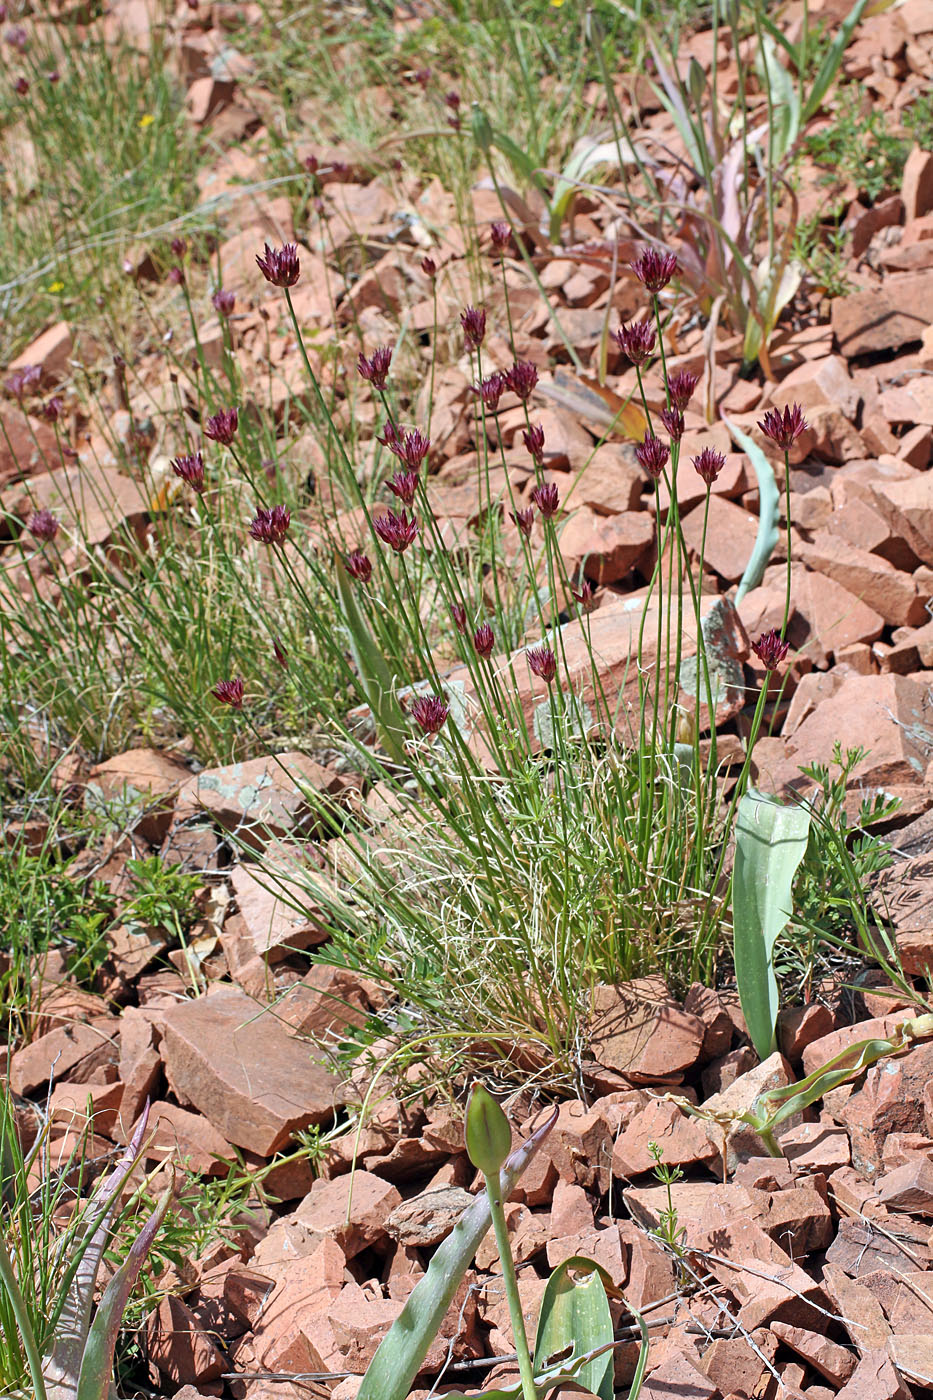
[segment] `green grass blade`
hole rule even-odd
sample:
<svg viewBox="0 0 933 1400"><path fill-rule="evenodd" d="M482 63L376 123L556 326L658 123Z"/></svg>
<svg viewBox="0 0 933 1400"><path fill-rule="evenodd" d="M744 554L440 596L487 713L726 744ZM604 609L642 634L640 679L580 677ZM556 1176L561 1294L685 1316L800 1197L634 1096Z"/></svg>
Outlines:
<svg viewBox="0 0 933 1400"><path fill-rule="evenodd" d="M787 923L791 909L794 876L807 848L810 822L809 812L801 806L787 806L758 792L750 790L739 802L736 823L736 845L733 883L734 962L741 1004L752 1042L762 1060L776 1049L775 1026L779 1003L777 982L772 961L775 941Z"/></svg>
<svg viewBox="0 0 933 1400"><path fill-rule="evenodd" d="M613 1341L613 1327L606 1290L598 1266L591 1260L576 1256L563 1262L551 1273L541 1305L535 1343L534 1362L536 1375L546 1370L548 1359L572 1347L571 1360L562 1364L562 1370L571 1370L574 1356L581 1351L588 1353ZM611 1349L584 1363L574 1376L575 1382L603 1400L613 1400L613 1355ZM585 1271L585 1277L572 1277Z"/></svg>
<svg viewBox="0 0 933 1400"><path fill-rule="evenodd" d="M356 1400L405 1400L460 1283L491 1223L488 1199L484 1191L464 1213L451 1233L434 1254L425 1275L414 1288L401 1313L380 1345L364 1377ZM556 1122L557 1109L546 1122L510 1156L501 1171L502 1200L507 1200L522 1173Z"/></svg>
<svg viewBox="0 0 933 1400"><path fill-rule="evenodd" d="M338 557L335 561L336 580L354 659L357 667L360 687L370 708L381 741L393 761L401 765L405 763L404 744L405 730L399 725L397 704L393 696L393 679L385 659L374 642L369 628L359 608L350 579L342 560Z"/></svg>

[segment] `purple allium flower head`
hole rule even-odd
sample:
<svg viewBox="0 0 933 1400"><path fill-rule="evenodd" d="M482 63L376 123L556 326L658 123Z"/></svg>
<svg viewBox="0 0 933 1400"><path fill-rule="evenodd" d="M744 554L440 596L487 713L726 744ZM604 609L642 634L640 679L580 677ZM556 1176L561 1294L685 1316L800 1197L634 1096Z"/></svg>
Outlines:
<svg viewBox="0 0 933 1400"><path fill-rule="evenodd" d="M182 454L170 463L173 473L184 481L199 494L203 493L205 488L203 455L200 450L192 454Z"/></svg>
<svg viewBox="0 0 933 1400"><path fill-rule="evenodd" d="M29 91L29 82L24 76L20 75L16 80L14 84L14 90L18 96L23 97L27 95Z"/></svg>
<svg viewBox="0 0 933 1400"><path fill-rule="evenodd" d="M468 306L460 313L460 321L463 331L466 347L470 351L478 349L482 344L485 336L486 328L486 313L485 308L477 308L473 306Z"/></svg>
<svg viewBox="0 0 933 1400"><path fill-rule="evenodd" d="M429 67L422 67L414 72L413 76L415 81L425 90L431 81L432 71Z"/></svg>
<svg viewBox="0 0 933 1400"><path fill-rule="evenodd" d="M41 411L42 417L48 422L53 423L57 422L63 417L65 409L64 401L61 396L55 395L46 402Z"/></svg>
<svg viewBox="0 0 933 1400"><path fill-rule="evenodd" d="M490 229L491 245L494 252L501 254L508 248L511 238L511 227L506 221L494 221Z"/></svg>
<svg viewBox="0 0 933 1400"><path fill-rule="evenodd" d="M789 406L784 406L783 415L779 409L769 410L758 424L761 432L786 453L808 426L799 403Z"/></svg>
<svg viewBox="0 0 933 1400"><path fill-rule="evenodd" d="M526 655L531 671L550 685L555 679L557 666L555 654L547 644L543 643L526 649Z"/></svg>
<svg viewBox="0 0 933 1400"><path fill-rule="evenodd" d="M60 80L60 73L56 68L47 74L47 81L51 84L57 84Z"/></svg>
<svg viewBox="0 0 933 1400"><path fill-rule="evenodd" d="M537 466L542 466L544 461L545 434L543 428L540 424L533 424L522 431L522 437L526 449Z"/></svg>
<svg viewBox="0 0 933 1400"><path fill-rule="evenodd" d="M397 513L391 509L386 515L375 519L372 524L380 539L397 553L403 554L414 540L418 532L418 524L416 518L409 519L405 510Z"/></svg>
<svg viewBox="0 0 933 1400"><path fill-rule="evenodd" d="M417 470L397 471L392 478L387 481L388 489L406 506L411 506L415 499L419 478Z"/></svg>
<svg viewBox="0 0 933 1400"><path fill-rule="evenodd" d="M534 521L534 512L533 508L529 506L514 513L510 512L510 517L516 525L519 530L526 538L530 537Z"/></svg>
<svg viewBox="0 0 933 1400"><path fill-rule="evenodd" d="M410 714L425 735L439 733L446 721L450 712L450 707L442 697L425 695L417 698L412 704Z"/></svg>
<svg viewBox="0 0 933 1400"><path fill-rule="evenodd" d="M673 253L653 247L646 247L637 259L631 263L631 267L636 276L653 295L657 294L667 285L678 270L677 258Z"/></svg>
<svg viewBox="0 0 933 1400"><path fill-rule="evenodd" d="M419 430L415 429L404 434L399 443L397 454L400 458L412 471L417 472L426 458L430 447L430 439Z"/></svg>
<svg viewBox="0 0 933 1400"><path fill-rule="evenodd" d="M450 611L452 619L458 632L465 635L467 624L467 617L465 607L461 604L458 603L451 605Z"/></svg>
<svg viewBox="0 0 933 1400"><path fill-rule="evenodd" d="M233 291L221 287L214 292L211 298L212 305L221 317L229 317L233 312L236 300L236 296Z"/></svg>
<svg viewBox="0 0 933 1400"><path fill-rule="evenodd" d="M591 611L595 604L595 590L590 580L584 578L580 584L578 589L571 589L573 598L579 603L586 612Z"/></svg>
<svg viewBox="0 0 933 1400"><path fill-rule="evenodd" d="M13 372L4 382L4 386L9 394L17 399L21 399L37 391L41 382L42 374L41 366L35 365L24 365Z"/></svg>
<svg viewBox="0 0 933 1400"><path fill-rule="evenodd" d="M557 485L552 482L545 482L535 486L531 493L530 498L541 514L546 519L553 517L559 508L559 491Z"/></svg>
<svg viewBox="0 0 933 1400"><path fill-rule="evenodd" d="M508 388L523 402L527 402L530 398L538 381L538 372L536 366L530 361L517 360L506 373L506 380Z"/></svg>
<svg viewBox="0 0 933 1400"><path fill-rule="evenodd" d="M672 443L679 443L683 436L685 426L683 413L672 405L671 407L662 409L660 415L661 421L669 436Z"/></svg>
<svg viewBox="0 0 933 1400"><path fill-rule="evenodd" d="M481 398L485 407L490 413L497 410L502 393L506 387L504 375L499 371L494 371L478 384L473 386L473 392Z"/></svg>
<svg viewBox="0 0 933 1400"><path fill-rule="evenodd" d="M307 172L311 174L316 174L319 168L319 162L317 157L314 153L310 153L304 160L303 164Z"/></svg>
<svg viewBox="0 0 933 1400"><path fill-rule="evenodd" d="M420 468L430 448L430 440L417 429L401 435L392 420L387 420L382 437L377 436L377 440L382 444L411 470L417 472Z"/></svg>
<svg viewBox="0 0 933 1400"><path fill-rule="evenodd" d="M350 576L363 583L368 583L372 575L372 563L366 554L358 550L354 550L346 558L346 568Z"/></svg>
<svg viewBox="0 0 933 1400"><path fill-rule="evenodd" d="M176 264L171 267L168 272L168 280L172 285L179 286L184 284L185 280L185 275L182 267Z"/></svg>
<svg viewBox="0 0 933 1400"><path fill-rule="evenodd" d="M298 283L300 272L300 264L297 246L288 242L279 249L274 249L266 242L263 255L256 255L256 262L267 281L280 288L288 288Z"/></svg>
<svg viewBox="0 0 933 1400"><path fill-rule="evenodd" d="M176 237L171 240L170 247L173 255L176 259L180 260L185 257L187 250L187 243L185 239L181 237Z"/></svg>
<svg viewBox="0 0 933 1400"><path fill-rule="evenodd" d="M669 446L649 432L635 449L635 456L639 463L651 478L655 480L659 479L669 458Z"/></svg>
<svg viewBox="0 0 933 1400"><path fill-rule="evenodd" d="M448 123L455 131L459 131L461 123L460 115L461 99L459 94L456 90L452 90L444 96L444 103L449 112Z"/></svg>
<svg viewBox="0 0 933 1400"><path fill-rule="evenodd" d="M615 331L615 337L622 352L633 365L640 366L645 363L654 352L656 344L656 333L653 321L642 321L622 325Z"/></svg>
<svg viewBox="0 0 933 1400"><path fill-rule="evenodd" d="M725 465L725 457L721 452L710 448L704 448L697 456L692 459L693 465L698 474L709 487L715 482Z"/></svg>
<svg viewBox="0 0 933 1400"><path fill-rule="evenodd" d="M493 630L488 623L483 623L473 634L473 645L476 652L481 658L486 659L491 655L495 645L495 638Z"/></svg>
<svg viewBox="0 0 933 1400"><path fill-rule="evenodd" d="M287 535L290 523L290 509L278 503L270 508L258 508L256 518L249 524L249 534L256 541L270 545L280 545Z"/></svg>
<svg viewBox="0 0 933 1400"><path fill-rule="evenodd" d="M272 644L273 654L276 661L283 670L288 670L289 666L289 654L278 637L274 637Z"/></svg>
<svg viewBox="0 0 933 1400"><path fill-rule="evenodd" d="M433 258L426 256L421 260L421 270L426 276L433 279L436 275L437 271L437 265Z"/></svg>
<svg viewBox="0 0 933 1400"><path fill-rule="evenodd" d="M782 639L778 630L773 628L763 634L755 641L751 641L751 647L768 672L774 671L786 657L789 649L789 643Z"/></svg>
<svg viewBox="0 0 933 1400"><path fill-rule="evenodd" d="M219 681L212 689L211 693L219 703L228 705L237 710L242 710L244 698L244 682L242 678L236 677L232 679Z"/></svg>
<svg viewBox="0 0 933 1400"><path fill-rule="evenodd" d="M33 514L28 523L27 529L38 541L47 542L53 541L60 529L60 521L49 509L41 509Z"/></svg>
<svg viewBox="0 0 933 1400"><path fill-rule="evenodd" d="M204 427L204 432L206 437L228 447L233 441L238 429L238 412L235 406L228 409L223 409L206 420Z"/></svg>
<svg viewBox="0 0 933 1400"><path fill-rule="evenodd" d="M679 369L669 376L667 383L667 389L671 404L675 408L682 412L686 410L700 377L689 370Z"/></svg>
<svg viewBox="0 0 933 1400"><path fill-rule="evenodd" d="M392 347L383 346L376 349L368 359L361 351L358 357L358 372L363 379L372 384L375 389L381 390L386 387L388 373L393 353Z"/></svg>
<svg viewBox="0 0 933 1400"><path fill-rule="evenodd" d="M4 39L7 44L21 53L25 51L28 45L28 35L26 29L21 26L13 26L5 32Z"/></svg>

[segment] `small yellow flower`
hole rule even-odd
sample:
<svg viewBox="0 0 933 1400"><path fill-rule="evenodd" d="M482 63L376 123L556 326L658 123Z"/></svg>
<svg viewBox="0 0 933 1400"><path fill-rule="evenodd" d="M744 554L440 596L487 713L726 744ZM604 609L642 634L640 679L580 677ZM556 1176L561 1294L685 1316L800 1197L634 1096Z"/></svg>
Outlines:
<svg viewBox="0 0 933 1400"><path fill-rule="evenodd" d="M147 128L155 122L155 116L147 113L142 116L139 122L139 128Z"/></svg>
<svg viewBox="0 0 933 1400"><path fill-rule="evenodd" d="M61 280L55 281L49 285L48 290L49 294L57 294L63 291L65 284Z"/></svg>
<svg viewBox="0 0 933 1400"><path fill-rule="evenodd" d="M560 8L564 5L564 0L550 0L551 6L555 8Z"/></svg>

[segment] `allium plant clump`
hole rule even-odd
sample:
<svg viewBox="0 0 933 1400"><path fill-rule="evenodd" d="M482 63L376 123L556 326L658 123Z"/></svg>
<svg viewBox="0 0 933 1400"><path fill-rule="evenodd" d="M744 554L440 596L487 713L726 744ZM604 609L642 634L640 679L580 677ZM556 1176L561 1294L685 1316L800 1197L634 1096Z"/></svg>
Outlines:
<svg viewBox="0 0 933 1400"><path fill-rule="evenodd" d="M717 786L715 659L707 654L703 563L684 544L676 485L697 376L681 368L663 379L663 408L644 391L661 366L662 312L658 299L678 272L673 253L651 246L638 255L633 271L644 287L644 313L611 331L636 373L644 425L632 447L653 499L657 549L632 633L631 678L607 677L598 639L603 603L598 560L564 557L561 536L580 499L574 474L560 471L561 447L548 444L546 374L492 303L466 306L439 329L463 367L474 498L467 532L444 509L446 447L430 405L431 380L411 394L405 379L410 346L357 339L339 368L350 399L366 408L351 431L335 409L332 382L319 382L290 293L303 275L297 245L259 250L255 277L266 298L279 296L307 376L307 427L321 451L312 460L291 461L258 426L257 391L234 375L205 388L197 439L170 460L163 559L139 546L136 557L150 587L138 591L138 633L161 683L216 759L233 762L284 730L337 749L364 797L341 810L340 839L357 873L318 881L309 860L289 896L315 910L330 936L313 956L349 963L388 988L392 1001L429 1030L453 1023L502 1048L503 1065L517 1044L542 1059L555 1082L575 1086L593 987L658 970L678 987L711 974L722 937L721 870L730 820ZM190 637L184 628L157 630L163 561L211 646L180 682L175 674ZM767 674L747 748L748 756L790 657L785 625L753 646ZM235 355L237 298L215 282L200 291L205 317L220 323L225 358ZM220 563L225 592L178 562L172 530ZM790 405L763 420L761 433L780 449L800 439L802 415ZM25 529L36 565L44 567L58 522L38 511ZM722 453L704 447L687 467L706 487L705 508L724 468ZM184 280L176 300L196 298L194 252L190 246L174 252ZM518 245L505 225L492 231L494 276ZM28 401L41 386L23 371L6 388L12 399ZM378 827L365 798L378 783L388 800L384 827ZM419 282L444 276L414 262ZM392 858L372 858L376 840Z"/></svg>

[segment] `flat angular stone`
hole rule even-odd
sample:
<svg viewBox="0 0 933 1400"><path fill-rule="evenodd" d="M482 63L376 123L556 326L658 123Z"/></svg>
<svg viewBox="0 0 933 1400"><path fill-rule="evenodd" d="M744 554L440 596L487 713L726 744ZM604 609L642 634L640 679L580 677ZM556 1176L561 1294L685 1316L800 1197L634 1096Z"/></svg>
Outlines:
<svg viewBox="0 0 933 1400"><path fill-rule="evenodd" d="M167 832L176 795L180 786L192 776L187 768L158 751L150 748L137 748L116 756L91 769L88 793L96 793L104 804L118 804L122 822L133 813L135 827L146 840L161 842Z"/></svg>
<svg viewBox="0 0 933 1400"><path fill-rule="evenodd" d="M776 1320L771 1325L771 1331L778 1339L791 1348L819 1373L836 1386L841 1386L851 1377L858 1363L852 1353L820 1333L801 1328L792 1327Z"/></svg>
<svg viewBox="0 0 933 1400"><path fill-rule="evenodd" d="M386 1229L401 1245L421 1248L439 1244L452 1230L464 1212L473 1203L474 1197L460 1186L443 1186L422 1192L417 1196L400 1203L386 1218Z"/></svg>
<svg viewBox="0 0 933 1400"><path fill-rule="evenodd" d="M708 1252L705 1261L710 1271L733 1295L739 1304L738 1321L749 1330L769 1325L774 1321L783 1321L795 1326L815 1328L821 1325L817 1307L825 1307L825 1298L819 1285L801 1268L757 1225L750 1221L733 1219L725 1208L711 1206L704 1217L706 1232L695 1247Z"/></svg>
<svg viewBox="0 0 933 1400"><path fill-rule="evenodd" d="M179 791L175 809L176 824L205 813L253 847L263 849L273 838L286 836L294 832L308 834L319 823L319 816L300 790L303 786L322 794L334 795L344 786L336 775L300 752L287 752L274 757L262 757L217 769L206 769L188 779Z"/></svg>
<svg viewBox="0 0 933 1400"><path fill-rule="evenodd" d="M890 275L879 285L833 299L831 313L832 328L842 354L848 359L861 355L895 348L921 339L923 331L933 320L933 269L925 272Z"/></svg>
<svg viewBox="0 0 933 1400"><path fill-rule="evenodd" d="M728 1088L706 1099L702 1107L709 1112L726 1115L746 1113L761 1093L771 1089L785 1087L795 1080L787 1060L777 1052L766 1060L738 1077ZM750 1157L765 1155L766 1150L760 1138L750 1127L741 1122L734 1122L731 1127L704 1120L698 1120L703 1128L711 1145L724 1155L728 1171L733 1171L739 1162ZM789 1119L776 1130L778 1138L794 1124L794 1119Z"/></svg>
<svg viewBox="0 0 933 1400"><path fill-rule="evenodd" d="M757 519L737 504L717 494L711 494L708 526L704 556L704 566L712 570L729 583L734 582L741 578L753 550L757 533ZM702 543L703 510L694 510L682 523L684 538L691 551L698 559Z"/></svg>
<svg viewBox="0 0 933 1400"><path fill-rule="evenodd" d="M852 1278L859 1279L881 1270L903 1275L925 1270L930 1261L930 1251L917 1240L907 1241L899 1240L895 1231L897 1221L885 1216L885 1236L874 1229L872 1220L844 1218L840 1220L836 1237L826 1252L826 1262L841 1269Z"/></svg>
<svg viewBox="0 0 933 1400"><path fill-rule="evenodd" d="M115 1017L96 1026L78 1022L57 1028L15 1051L10 1058L9 1067L10 1087L14 1093L26 1096L48 1085L51 1079L73 1083L109 1081L102 1072L108 1068L112 1071L110 1079L117 1080L116 1063L119 1054L114 1030L120 1025Z"/></svg>
<svg viewBox="0 0 933 1400"><path fill-rule="evenodd" d="M0 514L7 513L26 521L36 509L50 509L62 523L62 536L73 535L84 547L105 546L122 526L140 530L148 516L149 500L141 482L123 475L114 469L88 460L37 476L22 484L9 487L0 494Z"/></svg>
<svg viewBox="0 0 933 1400"><path fill-rule="evenodd" d="M641 512L629 512L611 515L599 514L589 506L580 505L560 530L559 541L560 550L570 575L582 566L585 576L597 584L608 584L620 581L644 558L654 539L654 526L650 516Z"/></svg>
<svg viewBox="0 0 933 1400"><path fill-rule="evenodd" d="M872 1181L881 1170L884 1141L891 1132L922 1132L925 1126L924 1096L927 1083L933 1078L933 1045L921 1042L905 1055L883 1059L867 1071L861 1084L832 1115L845 1126L850 1135L853 1165Z"/></svg>
<svg viewBox="0 0 933 1400"><path fill-rule="evenodd" d="M329 1181L317 1180L292 1217L312 1234L336 1240L346 1258L352 1258L366 1248L385 1242L388 1236L387 1218L401 1203L401 1194L392 1184L369 1172L359 1171Z"/></svg>
<svg viewBox="0 0 933 1400"><path fill-rule="evenodd" d="M851 787L921 784L933 755L933 701L929 687L908 677L891 675L877 676L847 675L831 699L818 705L786 742L787 760L776 769L775 780L792 781L799 766L825 761L836 739L845 735L857 735L857 742L869 750L848 779Z"/></svg>
<svg viewBox="0 0 933 1400"><path fill-rule="evenodd" d="M853 1343L861 1355L884 1348L891 1332L882 1307L869 1288L852 1278L839 1267L827 1262L823 1267L822 1282Z"/></svg>
<svg viewBox="0 0 933 1400"><path fill-rule="evenodd" d="M891 1209L926 1218L933 1218L933 1162L924 1157L917 1157L912 1161L885 1174L876 1181L876 1188L882 1204Z"/></svg>
<svg viewBox="0 0 933 1400"><path fill-rule="evenodd" d="M196 1383L213 1381L226 1370L225 1357L199 1325L196 1317L180 1298L170 1296L164 1298L146 1322L144 1332L148 1358L168 1380L175 1383Z"/></svg>
<svg viewBox="0 0 933 1400"><path fill-rule="evenodd" d="M933 474L922 472L911 478L877 483L872 487L872 495L879 511L892 530L902 538L919 560L928 565L933 565ZM933 279L933 269L929 275Z"/></svg>
<svg viewBox="0 0 933 1400"><path fill-rule="evenodd" d="M558 659L558 685L571 687L592 717L603 713L604 701L598 699L593 677L594 661L598 680L617 732L626 738L638 730L642 685L646 679L649 691L657 668L656 650L658 611L656 600L649 606L644 631L643 674L640 678L637 658L644 599L636 594L595 610L582 624L578 619L565 624L555 648ZM732 603L724 597L704 597L701 604L704 629L708 634L708 651L719 677L714 695L717 723L723 723L740 711L745 702L745 683L742 665L748 654L747 636ZM531 674L523 648L510 656L510 669L503 665L499 672L499 683L520 708L530 734L537 736L551 725L546 683ZM473 751L486 757L489 748L480 723L471 718L480 711L468 670L464 667L451 671L444 682L455 703L455 714L467 713L460 724ZM697 678L695 621L688 591L684 617L683 654L679 691L681 703L693 713L696 701ZM700 681L700 729L709 726L702 675Z"/></svg>
<svg viewBox="0 0 933 1400"><path fill-rule="evenodd" d="M911 1394L892 1362L888 1351L865 1352L849 1382L837 1392L837 1400L910 1400Z"/></svg>
<svg viewBox="0 0 933 1400"><path fill-rule="evenodd" d="M623 1075L634 1085L679 1083L684 1071L695 1065L703 1049L707 1029L699 1017L686 1011L667 994L667 989L660 980L647 978L627 984L601 985L594 990L590 1038L591 1053L600 1064Z"/></svg>
<svg viewBox="0 0 933 1400"><path fill-rule="evenodd" d="M882 616L885 622L894 626L917 626L927 619L925 603L912 576L900 571L878 555L856 549L847 541L827 529L816 532L811 542L799 545L796 552L799 559L809 568L834 580Z"/></svg>
<svg viewBox="0 0 933 1400"><path fill-rule="evenodd" d="M175 1092L195 1105L230 1142L267 1157L282 1148L298 1129L329 1120L340 1101L338 1082L312 1060L313 1048L292 1037L271 1015L261 1015L262 1008L237 989L223 985L204 997L182 1003L165 1013L162 1050L167 1076Z"/></svg>
<svg viewBox="0 0 933 1400"><path fill-rule="evenodd" d="M649 1149L649 1144L656 1143L660 1146L665 1164L669 1166L688 1166L700 1163L711 1165L719 1158L719 1145L708 1135L702 1122L686 1115L674 1104L654 1100L619 1136L612 1150L612 1171L614 1176L628 1178L653 1170L655 1160Z"/></svg>

